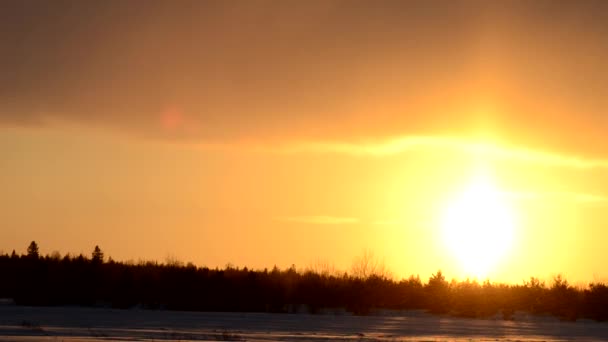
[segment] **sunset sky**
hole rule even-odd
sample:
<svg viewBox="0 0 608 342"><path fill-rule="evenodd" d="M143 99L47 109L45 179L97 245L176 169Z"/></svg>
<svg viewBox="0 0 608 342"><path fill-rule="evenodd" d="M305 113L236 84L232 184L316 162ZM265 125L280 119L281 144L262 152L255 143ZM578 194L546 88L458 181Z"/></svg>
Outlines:
<svg viewBox="0 0 608 342"><path fill-rule="evenodd" d="M608 280L608 1L172 1L49 1L7 0L0 3L0 251L24 253L29 241L37 240L42 253L90 253L96 244L116 260L164 260L174 258L208 266L288 267L327 263L346 271L363 251L371 251L398 277L418 274L424 279L441 268L449 279L473 276L518 283L534 275L545 279L562 272L573 283ZM506 219L494 215L485 222L500 227L509 220L509 242L500 256L480 274L471 271L450 241L459 241L463 227L448 213L464 208L460 204L479 179L486 179L498 204L486 211L479 200L466 208L471 216L504 209ZM487 239L458 242L481 256L495 249Z"/></svg>

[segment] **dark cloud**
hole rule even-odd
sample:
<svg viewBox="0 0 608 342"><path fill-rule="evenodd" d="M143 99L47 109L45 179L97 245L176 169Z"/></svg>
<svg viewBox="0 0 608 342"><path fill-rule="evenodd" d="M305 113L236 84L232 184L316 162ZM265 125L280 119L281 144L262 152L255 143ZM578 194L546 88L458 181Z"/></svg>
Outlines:
<svg viewBox="0 0 608 342"><path fill-rule="evenodd" d="M579 131L592 127L608 127L603 111L608 80L606 40L606 1L563 2L416 1L104 1L2 1L0 5L0 121L9 124L42 124L56 120L112 127L147 136L217 141L246 139L305 138L337 139L420 133L468 133L484 122L483 114L466 112L478 102L490 102L505 109L490 120L513 136L522 135L558 141L563 134L573 134L572 120ZM556 133L538 134L552 124ZM596 139L599 133L591 133L588 139ZM579 119L569 119L576 112Z"/></svg>

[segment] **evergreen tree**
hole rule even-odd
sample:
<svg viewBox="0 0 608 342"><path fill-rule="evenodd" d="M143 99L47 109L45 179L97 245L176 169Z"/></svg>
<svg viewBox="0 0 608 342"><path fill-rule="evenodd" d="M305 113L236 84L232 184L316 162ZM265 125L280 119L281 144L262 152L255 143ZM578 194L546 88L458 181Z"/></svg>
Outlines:
<svg viewBox="0 0 608 342"><path fill-rule="evenodd" d="M96 245L92 254L92 262L95 263L103 263L104 258L104 254L100 248Z"/></svg>
<svg viewBox="0 0 608 342"><path fill-rule="evenodd" d="M34 241L32 241L28 247L27 250L27 255L29 258L38 259L39 257L39 248L36 242Z"/></svg>

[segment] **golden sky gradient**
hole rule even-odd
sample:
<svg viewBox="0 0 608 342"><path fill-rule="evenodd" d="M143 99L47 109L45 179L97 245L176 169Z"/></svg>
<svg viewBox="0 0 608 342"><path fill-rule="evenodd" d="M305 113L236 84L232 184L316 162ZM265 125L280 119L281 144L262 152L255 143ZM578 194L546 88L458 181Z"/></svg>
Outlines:
<svg viewBox="0 0 608 342"><path fill-rule="evenodd" d="M499 196L513 210L513 240L503 258L482 276L516 283L531 276L548 277L561 272L574 283L608 279L605 268L608 219L608 96L608 2L596 1L179 1L34 2L9 0L0 6L0 251L23 250L32 239L38 241L42 252L89 253L97 243L116 260L176 258L209 266L287 267L293 264L302 268L322 260L348 271L353 259L369 249L398 277L418 274L425 278L441 267L450 278L470 275L445 246L442 222L446 211L482 170L490 176Z"/></svg>

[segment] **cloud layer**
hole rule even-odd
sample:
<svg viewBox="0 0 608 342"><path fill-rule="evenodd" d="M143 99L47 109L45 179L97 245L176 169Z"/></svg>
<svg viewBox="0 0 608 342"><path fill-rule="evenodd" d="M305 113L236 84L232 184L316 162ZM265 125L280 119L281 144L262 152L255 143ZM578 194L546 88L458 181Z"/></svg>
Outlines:
<svg viewBox="0 0 608 342"><path fill-rule="evenodd" d="M4 1L0 8L0 125L31 125L71 123L99 126L148 137L209 142L309 140L350 140L408 135L468 135L487 130L512 141L601 155L608 152L608 145L602 143L608 124L604 111L608 104L604 92L608 85L608 33L605 25L608 3L600 1L546 1L497 3L484 1L315 1L299 3L275 1L234 2L218 1L149 1L145 4L112 0L96 3L65 1L42 3L31 1Z"/></svg>

